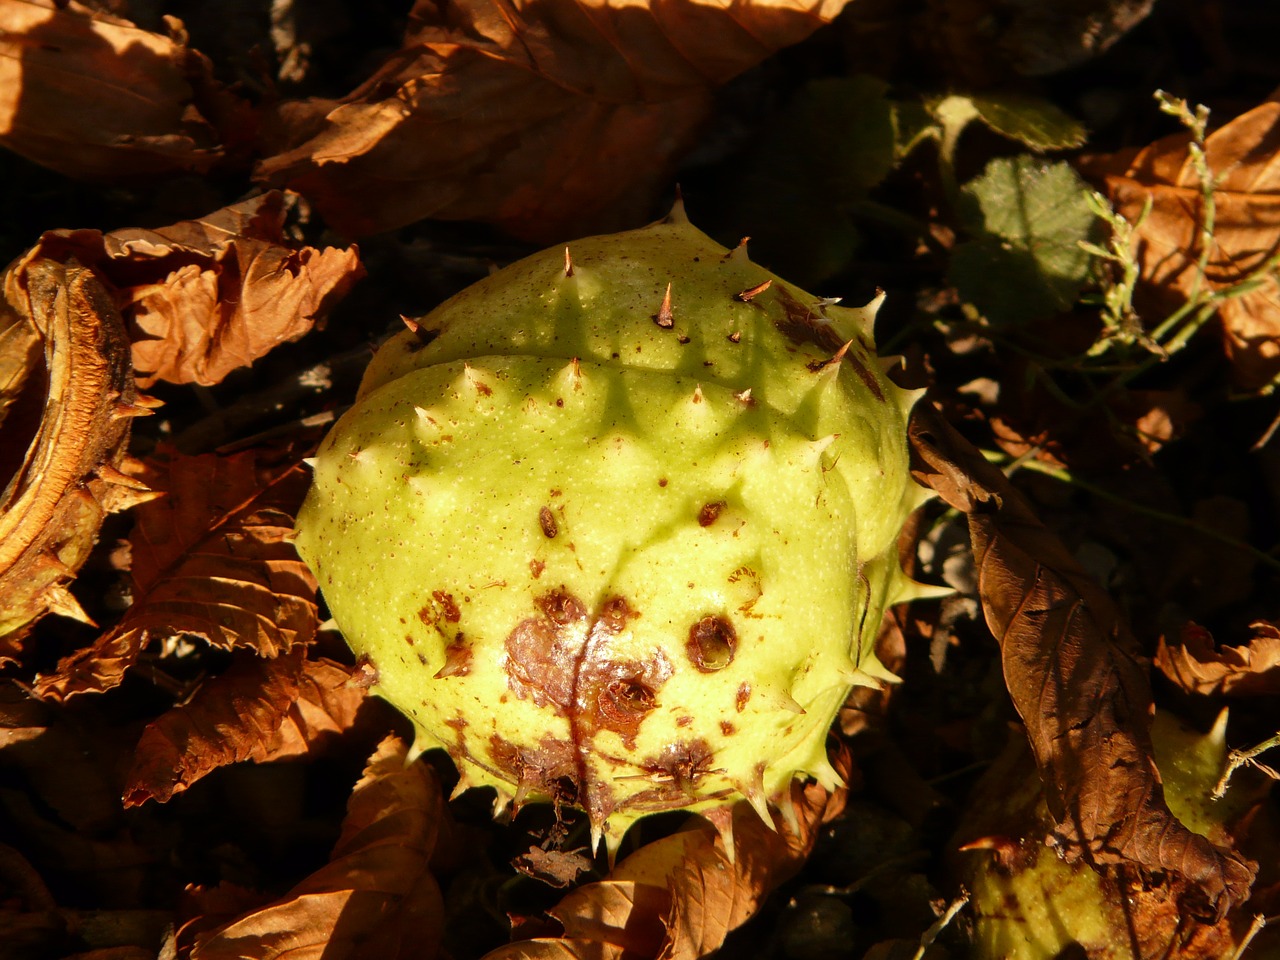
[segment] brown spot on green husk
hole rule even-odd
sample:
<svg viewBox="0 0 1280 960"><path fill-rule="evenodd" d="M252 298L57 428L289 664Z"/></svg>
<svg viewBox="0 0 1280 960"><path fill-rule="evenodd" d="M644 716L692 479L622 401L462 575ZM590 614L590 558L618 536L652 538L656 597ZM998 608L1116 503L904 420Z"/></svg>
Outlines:
<svg viewBox="0 0 1280 960"><path fill-rule="evenodd" d="M697 519L699 526L704 527L711 526L719 517L727 505L725 501L721 500L708 503L703 506L698 513Z"/></svg>
<svg viewBox="0 0 1280 960"><path fill-rule="evenodd" d="M555 538L558 533L558 525L554 515L549 507L543 506L539 511L539 525L544 536L549 539Z"/></svg>
<svg viewBox="0 0 1280 960"><path fill-rule="evenodd" d="M432 596L440 607L445 620L450 623L455 623L459 622L461 615L459 608L451 595L442 591L433 591Z"/></svg>
<svg viewBox="0 0 1280 960"><path fill-rule="evenodd" d="M707 616L694 623L690 628L686 648L689 659L700 672L709 673L723 669L731 663L736 652L737 636L735 629L726 619L716 616Z"/></svg>
<svg viewBox="0 0 1280 960"><path fill-rule="evenodd" d="M517 696L554 709L570 721L571 736L582 743L604 729L616 731L626 742L633 742L641 720L657 703L657 691L672 674L671 664L660 650L643 663L632 658L616 659L611 655L610 640L624 629L628 621L637 616L624 597L614 596L603 602L598 614L590 614L581 600L561 588L534 600L541 614L523 620L506 639L508 686Z"/></svg>
<svg viewBox="0 0 1280 960"><path fill-rule="evenodd" d="M811 344L829 353L835 353L844 342L835 331L831 323L793 297L782 285L774 288L776 302L783 308L782 317L774 319L774 324L781 333L797 345Z"/></svg>
<svg viewBox="0 0 1280 960"><path fill-rule="evenodd" d="M715 752L702 737L691 741L681 741L668 745L659 755L645 759L640 765L646 772L669 781L682 790L692 789L698 780L711 771Z"/></svg>

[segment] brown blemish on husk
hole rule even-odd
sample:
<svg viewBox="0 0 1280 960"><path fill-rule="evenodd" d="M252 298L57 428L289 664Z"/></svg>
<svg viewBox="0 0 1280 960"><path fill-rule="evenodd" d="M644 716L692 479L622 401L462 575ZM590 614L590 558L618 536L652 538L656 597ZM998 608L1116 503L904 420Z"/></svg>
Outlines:
<svg viewBox="0 0 1280 960"><path fill-rule="evenodd" d="M716 616L706 616L697 621L690 628L686 648L689 659L700 672L709 673L718 671L728 666L734 658L738 638L735 630L731 623L722 617Z"/></svg>
<svg viewBox="0 0 1280 960"><path fill-rule="evenodd" d="M745 708L750 699L752 691L751 684L745 681L739 686L735 700L735 707L738 712L742 712Z"/></svg>
<svg viewBox="0 0 1280 960"><path fill-rule="evenodd" d="M840 348L843 342L830 323L792 296L783 286L779 285L774 290L776 302L783 308L783 319L774 318L774 324L781 333L797 345L811 344L827 352L833 353Z"/></svg>
<svg viewBox="0 0 1280 960"><path fill-rule="evenodd" d="M700 527L710 527L719 517L727 505L725 501L721 500L707 503L700 509L697 517L697 521Z"/></svg>
<svg viewBox="0 0 1280 960"><path fill-rule="evenodd" d="M557 522L553 513L549 507L544 506L539 509L539 525L544 536L549 539L555 538L559 532Z"/></svg>
<svg viewBox="0 0 1280 960"><path fill-rule="evenodd" d="M433 591L432 596L442 610L442 614L445 620L450 623L455 623L459 622L461 615L459 608L453 598L449 593L442 591Z"/></svg>
<svg viewBox="0 0 1280 960"><path fill-rule="evenodd" d="M495 733L489 737L489 758L512 782L517 784L524 790L532 789L556 797L562 796L561 782L568 781L576 783L580 775L580 759L571 743L547 734L542 737L537 748L529 748L515 745Z"/></svg>
<svg viewBox="0 0 1280 960"><path fill-rule="evenodd" d="M855 371L876 400L882 403L886 402L886 398L878 380L856 354L851 354L851 360Z"/></svg>
<svg viewBox="0 0 1280 960"><path fill-rule="evenodd" d="M440 590L436 590L431 593L432 601L423 605L417 613L418 618L424 625L438 629L441 621L455 624L460 621L461 613L459 606L450 593Z"/></svg>
<svg viewBox="0 0 1280 960"><path fill-rule="evenodd" d="M736 584L745 578L749 580L756 595L736 607L737 611L745 617L758 619L762 616L754 613L754 607L763 595L763 587L759 573L752 568L745 565L734 570L728 579L731 584Z"/></svg>
<svg viewBox="0 0 1280 960"><path fill-rule="evenodd" d="M692 790L700 778L711 772L714 752L704 738L698 738L691 741L681 741L668 745L659 755L644 759L639 766L647 773L668 780L682 790Z"/></svg>
<svg viewBox="0 0 1280 960"><path fill-rule="evenodd" d="M640 722L657 704L657 692L672 674L671 664L660 650L643 663L634 659L615 659L610 652L610 642L637 614L623 596L613 596L602 602L599 613L590 615L582 601L562 588L535 599L540 615L521 621L506 640L508 686L521 699L531 699L539 706L549 706L570 721L571 737L586 749L585 742L601 730L616 731L628 747L633 747Z"/></svg>

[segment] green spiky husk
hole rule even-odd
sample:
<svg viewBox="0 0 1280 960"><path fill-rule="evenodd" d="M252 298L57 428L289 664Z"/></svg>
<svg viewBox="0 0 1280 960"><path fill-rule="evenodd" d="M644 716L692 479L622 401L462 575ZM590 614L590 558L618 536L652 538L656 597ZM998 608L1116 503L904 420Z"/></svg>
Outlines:
<svg viewBox="0 0 1280 960"><path fill-rule="evenodd" d="M826 759L825 734L852 685L888 678L871 649L884 606L912 592L896 561L896 534L921 495L908 477L904 418L915 396L885 380L870 337L876 304L854 311L826 304L714 243L678 214L642 230L584 240L522 260L454 297L422 321L422 329L393 337L374 357L354 406L339 422L317 453L313 488L298 518L297 548L316 573L338 626L377 674L374 690L413 719L420 749L444 747L459 765L462 786L493 785L502 799L552 798L581 805L612 850L637 816L684 808L716 818L744 796L761 811L799 775L837 782Z"/></svg>

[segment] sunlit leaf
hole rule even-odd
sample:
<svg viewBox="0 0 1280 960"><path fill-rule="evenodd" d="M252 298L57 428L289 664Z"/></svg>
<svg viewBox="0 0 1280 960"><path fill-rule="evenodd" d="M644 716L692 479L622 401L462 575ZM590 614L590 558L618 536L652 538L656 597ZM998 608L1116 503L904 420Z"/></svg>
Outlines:
<svg viewBox="0 0 1280 960"><path fill-rule="evenodd" d="M288 185L310 199L333 226L352 236L383 231L426 217L492 221L529 240L550 241L633 225L651 216L653 202L712 110L714 89L779 50L804 38L839 13L847 0L754 0L735 4L678 2L614 5L582 0L494 4L486 0L466 0L446 6L419 0L411 14L403 49L355 91L340 100L285 104L280 113L287 145L260 165L258 173L269 182Z"/></svg>
<svg viewBox="0 0 1280 960"><path fill-rule="evenodd" d="M445 913L441 893L428 865L445 807L438 782L425 763L407 763L407 747L393 736L381 743L352 795L341 835L329 863L270 905L251 912L199 938L189 960L366 960L429 960L438 953Z"/></svg>
<svg viewBox="0 0 1280 960"><path fill-rule="evenodd" d="M318 626L314 578L289 543L294 514L309 483L309 474L297 453L251 451L225 456L188 457L170 453L147 461L139 476L165 496L139 507L131 540L135 599L119 623L90 646L62 660L55 671L38 678L35 688L40 695L61 699L81 692L106 690L119 684L148 641L186 634L223 648L249 648L266 657L274 657L310 643Z"/></svg>
<svg viewBox="0 0 1280 960"><path fill-rule="evenodd" d="M1189 623L1175 644L1161 637L1154 664L1168 679L1187 692L1203 695L1264 696L1280 693L1280 626L1261 621L1251 624L1255 635L1243 646L1216 646L1212 635L1206 629Z"/></svg>

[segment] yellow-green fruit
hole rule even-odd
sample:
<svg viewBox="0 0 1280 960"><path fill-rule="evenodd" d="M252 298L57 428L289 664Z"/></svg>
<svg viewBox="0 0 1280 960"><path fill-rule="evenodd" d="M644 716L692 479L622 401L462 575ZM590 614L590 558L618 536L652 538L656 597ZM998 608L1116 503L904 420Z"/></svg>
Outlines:
<svg viewBox="0 0 1280 960"><path fill-rule="evenodd" d="M420 749L444 747L459 765L462 786L492 785L502 799L551 798L581 806L613 850L630 822L650 812L687 808L719 820L743 796L761 811L799 774L835 784L824 746L828 727L852 685L886 676L870 650L884 605L912 591L896 565L895 540L908 511L922 498L908 476L904 417L915 397L884 379L869 333L875 308L842 309L795 288L695 230L679 211L646 229L581 241L522 260L453 297L421 322L435 339L407 330L379 350L350 409L316 455L314 485L298 519L297 542L349 644L376 670L375 691L413 719Z"/></svg>

